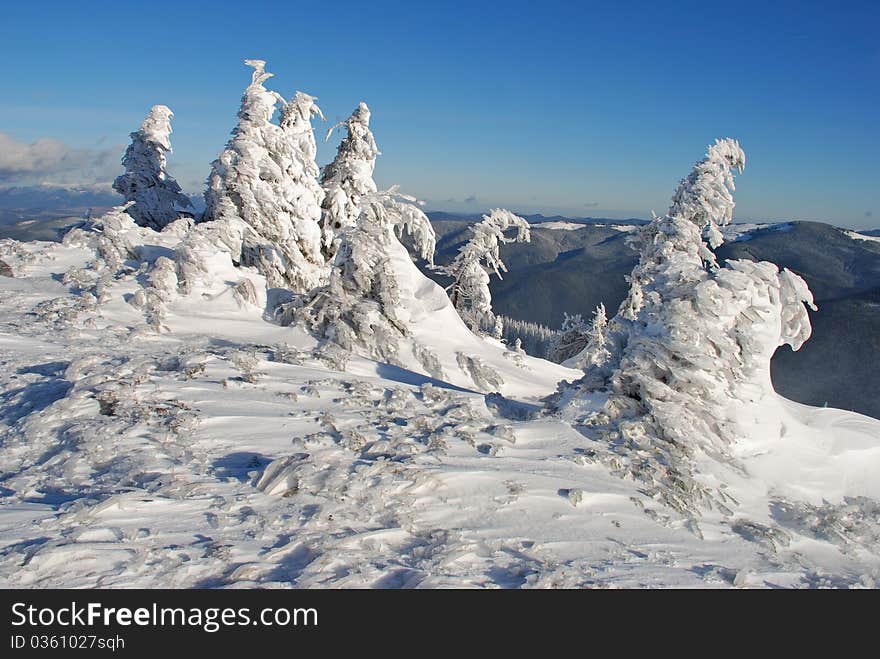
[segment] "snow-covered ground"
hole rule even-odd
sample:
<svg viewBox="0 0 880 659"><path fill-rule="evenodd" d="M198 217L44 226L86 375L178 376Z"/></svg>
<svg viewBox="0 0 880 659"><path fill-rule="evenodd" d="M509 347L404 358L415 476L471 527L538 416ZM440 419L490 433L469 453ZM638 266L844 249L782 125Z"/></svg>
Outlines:
<svg viewBox="0 0 880 659"><path fill-rule="evenodd" d="M874 242L880 242L880 236L874 236L861 233L854 231L845 231L846 235L853 239Z"/></svg>
<svg viewBox="0 0 880 659"><path fill-rule="evenodd" d="M793 225L791 222L783 222L779 223L733 223L722 226L720 229L725 242L744 242L752 239L757 232L766 231L773 231L784 232L790 230Z"/></svg>
<svg viewBox="0 0 880 659"><path fill-rule="evenodd" d="M89 245L2 241L0 255L16 276L0 278L0 429L0 584L10 587L391 587L878 586L880 576L880 422L846 411L808 408L773 397L754 409L767 416L750 420L755 431L732 448L740 467L704 464L706 477L724 479L730 509L704 511L698 529L644 494L641 482L616 475L612 466L592 458L601 441L578 432L563 417L544 413L540 399L555 390L556 381L581 374L470 335L436 288L422 282L403 294L418 339L436 351L447 377L438 380L412 364L391 366L352 355L345 363L315 348L316 340L297 328L279 326L265 315L265 281L254 271L216 260L215 282L170 301L161 334L147 327L143 311L128 302L146 284L145 268L122 269L96 287L102 273L89 266L96 254ZM503 381L496 386L478 387L455 356L463 351L480 357ZM145 264L171 254L181 235L167 230L136 249ZM247 277L261 294L256 305L236 299L234 285ZM412 265L398 258L394 266L402 278Z"/></svg>
<svg viewBox="0 0 880 659"><path fill-rule="evenodd" d="M641 225L629 224L620 224L588 223L560 221L551 221L547 222L536 223L532 225L532 229L541 229L573 231L591 227L605 227L626 233L630 233L639 229Z"/></svg>
<svg viewBox="0 0 880 659"><path fill-rule="evenodd" d="M576 231L584 228L588 225L582 223L561 221L550 221L546 222L536 223L532 225L532 229L544 229L555 230Z"/></svg>
<svg viewBox="0 0 880 659"><path fill-rule="evenodd" d="M638 231L643 225L629 224L619 224L615 223L613 224L596 224L593 226L601 227L605 227L613 229L623 233L632 233Z"/></svg>

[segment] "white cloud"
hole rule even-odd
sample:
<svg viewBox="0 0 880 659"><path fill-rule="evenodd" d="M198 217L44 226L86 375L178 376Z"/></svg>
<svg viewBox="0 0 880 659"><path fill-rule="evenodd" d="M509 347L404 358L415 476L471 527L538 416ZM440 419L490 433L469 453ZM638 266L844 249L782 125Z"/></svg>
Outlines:
<svg viewBox="0 0 880 659"><path fill-rule="evenodd" d="M121 170L120 160L124 147L115 146L99 149L73 148L58 140L51 138L42 138L30 144L23 142L4 132L0 132L0 185L89 185L109 183Z"/></svg>

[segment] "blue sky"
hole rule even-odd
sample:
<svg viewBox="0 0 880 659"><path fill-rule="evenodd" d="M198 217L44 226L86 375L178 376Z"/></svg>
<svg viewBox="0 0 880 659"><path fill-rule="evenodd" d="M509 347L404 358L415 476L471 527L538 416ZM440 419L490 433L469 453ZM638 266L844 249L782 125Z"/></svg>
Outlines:
<svg viewBox="0 0 880 659"><path fill-rule="evenodd" d="M333 2L54 2L4 3L0 25L0 131L25 144L51 136L88 161L89 154L118 154L151 105L164 102L175 112L171 170L189 192L198 192L234 124L240 94L250 78L244 58L263 58L276 76L268 85L287 96L299 89L317 96L329 122L344 118L362 99L371 104L374 131L382 152L375 175L380 186L395 184L427 201L430 208L477 212L500 204L520 211L615 217L643 217L664 211L675 186L715 137L737 137L749 159L737 187L738 219L813 219L862 228L880 226L880 111L880 3L556 2ZM319 148L319 165L332 159L336 139ZM0 185L17 175L0 167ZM315 129L322 138L327 124L318 124Z"/></svg>

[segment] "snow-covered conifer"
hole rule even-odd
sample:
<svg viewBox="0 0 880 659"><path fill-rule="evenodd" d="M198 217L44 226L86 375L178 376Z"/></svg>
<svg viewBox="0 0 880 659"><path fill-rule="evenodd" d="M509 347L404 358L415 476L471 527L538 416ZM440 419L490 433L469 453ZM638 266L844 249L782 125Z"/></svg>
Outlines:
<svg viewBox="0 0 880 659"><path fill-rule="evenodd" d="M346 228L356 226L365 210L382 205L382 221L392 226L399 239L408 242L418 256L433 265L433 257L436 240L433 228L415 198L398 192L397 185L388 190L379 191L373 177L376 159L380 152L369 126L371 113L366 103L361 102L349 118L328 130L328 138L335 128L345 126L347 133L339 145L336 158L322 170L321 183L325 192L322 219L322 237L324 253L332 258L336 253L340 240L339 236ZM368 214L375 214L371 209Z"/></svg>
<svg viewBox="0 0 880 659"><path fill-rule="evenodd" d="M709 147L705 158L695 164L690 174L680 182L673 196L671 205L665 216L658 217L631 238L631 243L640 253L640 261L629 277L630 289L620 308L619 316L628 319L635 318L645 301L646 290L653 287L657 264L665 261L676 252L689 253L688 263L699 270L717 267L713 250L722 244L723 240L718 227L731 223L735 204L733 194L735 190L734 175L745 167L745 154L737 141L728 138L717 141ZM709 243L703 240L704 234Z"/></svg>
<svg viewBox="0 0 880 659"><path fill-rule="evenodd" d="M647 491L690 516L700 500L710 500L723 506L724 496L694 480L692 465L696 452L729 463L729 446L739 432L744 415L734 412L743 406L756 405L773 393L770 377L770 360L777 347L786 343L796 350L811 333L805 304L812 306L812 296L802 278L771 263L733 260L719 268L713 250L722 240L717 227L731 221L733 214L733 174L745 164L745 155L734 140L720 140L710 147L706 156L681 183L665 216L655 218L639 235L640 260L630 278L632 290L608 326L602 354L597 356L593 342L573 360L586 368L586 376L571 389L562 387L563 408L576 415L581 394L604 388L610 393L603 418L579 419L612 440L615 466L650 483Z"/></svg>
<svg viewBox="0 0 880 659"><path fill-rule="evenodd" d="M560 329L553 338L549 347L547 355L548 359L557 363L561 363L582 351L587 346L589 325L580 314L570 315L566 312Z"/></svg>
<svg viewBox="0 0 880 659"><path fill-rule="evenodd" d="M561 331L555 337L548 355L549 360L569 366L583 368L588 365L605 363L609 355L606 344L608 322L604 304L599 303L590 322L585 322L579 314L573 316L565 315Z"/></svg>
<svg viewBox="0 0 880 659"><path fill-rule="evenodd" d="M280 311L281 321L288 324L302 319L316 334L349 350L359 348L371 356L395 363L401 339L409 335L406 316L401 313L401 288L412 286L410 281L400 282L395 260L412 261L400 239L406 237L417 255L432 265L436 238L428 218L414 203L414 199L398 192L396 188L379 192L372 178L373 165L378 151L368 125L370 113L363 102L348 121L349 137L340 144L338 156L324 171L328 198L334 197L341 203L328 208L325 203L324 226L333 257L328 285L314 291L305 302L297 301ZM413 352L429 373L439 375L437 359L426 346L413 345Z"/></svg>
<svg viewBox="0 0 880 659"><path fill-rule="evenodd" d="M469 328L474 332L487 331L493 335L497 333L495 316L492 311L489 283L490 271L500 278L507 269L500 257L500 244L530 241L530 226L526 220L505 209L493 209L490 214L482 216L482 221L470 227L472 235L468 242L461 247L456 257L450 264L438 270L454 279L448 290L451 301ZM516 228L516 237L505 236L505 231Z"/></svg>
<svg viewBox="0 0 880 659"><path fill-rule="evenodd" d="M690 221L706 232L706 237L710 247L714 249L721 245L723 241L718 227L731 223L735 204L733 194L735 190L734 173L744 169L746 160L744 152L737 141L729 138L717 141L708 148L706 157L695 165L688 177L681 182L673 197L671 206L667 214L671 217L679 217ZM710 263L715 263L714 255L710 253L702 253Z"/></svg>
<svg viewBox="0 0 880 659"><path fill-rule="evenodd" d="M394 259L409 258L406 250L396 237L394 229L395 214L389 211L381 198L372 195L368 204L362 207L361 213L355 225L342 228L337 237L337 247L328 285L315 291L303 307L296 302L282 312L281 322L288 323L304 318L307 324L320 336L350 351L360 346L369 355L395 364L401 338L409 335L405 316L400 315L401 289L393 263ZM417 354L430 357L430 351L422 347Z"/></svg>
<svg viewBox="0 0 880 659"><path fill-rule="evenodd" d="M315 103L316 98L298 91L293 98L281 107L280 124L283 138L274 155L281 165L284 175L281 186L284 200L283 210L289 219L291 231L280 235L289 270L287 278L296 290L305 290L326 281L328 271L321 249L321 207L324 197L324 192L319 182L319 169L316 162L316 144L311 122L313 116L324 117L320 109Z"/></svg>
<svg viewBox="0 0 880 659"><path fill-rule="evenodd" d="M329 256L335 254L335 238L344 228L355 225L361 213L362 198L378 191L373 176L376 159L380 154L369 126L371 113L366 103L361 102L349 118L328 130L328 139L334 128L345 125L347 133L339 145L336 157L321 173L321 182L326 194L323 205L322 230L324 251Z"/></svg>
<svg viewBox="0 0 880 659"><path fill-rule="evenodd" d="M213 164L205 196L206 210L203 221L225 222L232 227L241 223L241 253L232 255L243 264L255 267L266 276L269 286L290 288L301 293L307 291L326 280L326 266L320 250L320 209L323 193L316 180L315 147L310 121L312 116L320 113L311 96L299 93L288 103L274 91L267 90L263 84L272 74L265 71L265 62L261 60L245 60L254 70L251 83L245 90L238 115L239 121L224 151ZM273 123L272 119L279 102L282 106L280 126Z"/></svg>
<svg viewBox="0 0 880 659"><path fill-rule="evenodd" d="M581 367L591 364L603 364L608 360L610 353L607 343L608 339L608 323L606 309L602 302L597 307L587 333L587 342L584 356L586 360L576 363L576 366Z"/></svg>
<svg viewBox="0 0 880 659"><path fill-rule="evenodd" d="M127 211L138 225L160 230L180 217L180 210L191 207L191 200L182 193L179 184L166 172L166 154L172 152L170 140L172 111L166 105L157 105L152 108L138 131L131 133L131 142L121 160L126 172L115 179L113 188L125 197L126 202L135 202L127 207Z"/></svg>

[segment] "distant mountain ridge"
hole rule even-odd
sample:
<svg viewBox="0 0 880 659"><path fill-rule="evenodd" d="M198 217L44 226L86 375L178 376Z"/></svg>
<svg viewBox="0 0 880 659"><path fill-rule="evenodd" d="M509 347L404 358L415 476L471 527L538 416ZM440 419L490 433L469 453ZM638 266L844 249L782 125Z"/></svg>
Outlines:
<svg viewBox="0 0 880 659"><path fill-rule="evenodd" d="M564 222L588 225L593 224L623 224L640 225L647 224L648 220L636 218L618 219L587 217L571 217L559 215L547 216L540 214L527 214L517 213L531 224L538 224L554 222ZM481 220L482 213L454 213L442 211L426 211L427 216L434 222L447 222L451 221L464 222L472 222Z"/></svg>
<svg viewBox="0 0 880 659"><path fill-rule="evenodd" d="M0 238L11 238L22 241L37 240L59 240L58 230L87 214L96 217L122 202L122 196L108 188L95 187L20 186L0 188ZM190 195L196 213L204 209L203 196Z"/></svg>
<svg viewBox="0 0 880 659"><path fill-rule="evenodd" d="M15 221L38 220L44 217L55 217L63 215L77 215L90 208L96 211L103 210L120 204L123 200L122 196L110 189L102 186L98 187L17 186L0 189L0 223L5 224L9 223L8 218L15 218ZM198 210L204 207L203 195L188 195Z"/></svg>
<svg viewBox="0 0 880 659"><path fill-rule="evenodd" d="M9 211L13 210L32 211L37 210L67 212L81 208L94 207L110 207L120 203L121 196L109 189L83 188L44 186L17 186L19 187L0 188L0 209Z"/></svg>

